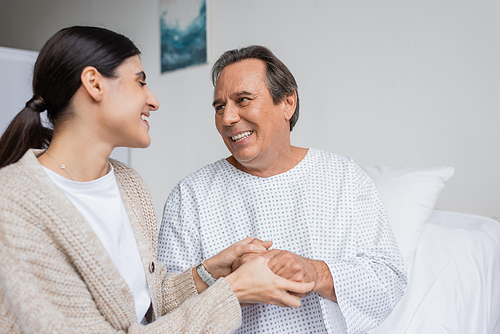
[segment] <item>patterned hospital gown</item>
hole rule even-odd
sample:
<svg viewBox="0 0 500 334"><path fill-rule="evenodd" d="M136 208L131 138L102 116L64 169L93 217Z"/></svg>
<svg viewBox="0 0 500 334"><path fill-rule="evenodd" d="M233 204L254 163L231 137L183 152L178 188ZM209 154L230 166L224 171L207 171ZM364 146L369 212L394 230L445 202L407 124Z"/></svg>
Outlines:
<svg viewBox="0 0 500 334"><path fill-rule="evenodd" d="M166 263L169 272L181 272L214 255L231 244L249 236L274 241L273 248L287 250L312 259L323 260L331 270L338 304L313 292L302 300L302 305L297 309L260 304L242 308L243 324L237 333L362 333L376 326L386 318L403 295L407 280L405 268L380 198L373 184L364 171L349 158L316 149L309 149L305 158L290 171L267 178L261 178L238 170L224 159L206 166L179 182L173 190L165 205L159 239L158 259Z"/></svg>

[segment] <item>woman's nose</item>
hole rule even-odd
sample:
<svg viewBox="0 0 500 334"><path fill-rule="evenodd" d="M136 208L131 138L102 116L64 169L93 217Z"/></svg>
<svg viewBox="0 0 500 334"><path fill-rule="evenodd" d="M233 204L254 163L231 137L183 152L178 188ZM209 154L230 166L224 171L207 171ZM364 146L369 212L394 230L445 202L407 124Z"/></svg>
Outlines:
<svg viewBox="0 0 500 334"><path fill-rule="evenodd" d="M153 94L149 88L147 90L147 97L146 104L149 106L150 110L155 111L159 108L159 103L154 94Z"/></svg>

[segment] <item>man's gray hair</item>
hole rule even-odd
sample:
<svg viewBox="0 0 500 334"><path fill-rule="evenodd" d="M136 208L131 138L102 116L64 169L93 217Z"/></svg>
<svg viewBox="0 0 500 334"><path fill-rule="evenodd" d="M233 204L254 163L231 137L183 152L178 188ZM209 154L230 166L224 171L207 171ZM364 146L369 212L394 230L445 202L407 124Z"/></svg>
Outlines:
<svg viewBox="0 0 500 334"><path fill-rule="evenodd" d="M215 87L220 74L225 67L237 62L248 59L258 59L263 61L266 65L266 83L275 105L283 101L286 96L291 95L296 92L297 99L295 111L290 121L290 130L291 132L298 119L299 115L299 103L298 88L294 77L286 65L279 60L270 50L265 47L257 45L254 45L242 48L230 50L221 55L212 68L212 82Z"/></svg>

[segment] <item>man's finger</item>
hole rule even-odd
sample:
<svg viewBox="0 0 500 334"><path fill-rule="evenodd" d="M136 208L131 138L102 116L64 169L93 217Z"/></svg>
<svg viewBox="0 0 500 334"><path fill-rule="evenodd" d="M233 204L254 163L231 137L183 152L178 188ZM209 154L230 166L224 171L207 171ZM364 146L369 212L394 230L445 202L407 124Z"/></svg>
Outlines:
<svg viewBox="0 0 500 334"><path fill-rule="evenodd" d="M264 257L270 260L275 256L281 252L281 250L277 249L272 249L274 250L270 250L263 254L261 255Z"/></svg>
<svg viewBox="0 0 500 334"><path fill-rule="evenodd" d="M273 273L278 274L279 271L286 266L287 266L287 262L283 259L282 255L285 254L280 250L274 254L271 254L270 260L268 264L269 267ZM287 278L289 277L284 277Z"/></svg>

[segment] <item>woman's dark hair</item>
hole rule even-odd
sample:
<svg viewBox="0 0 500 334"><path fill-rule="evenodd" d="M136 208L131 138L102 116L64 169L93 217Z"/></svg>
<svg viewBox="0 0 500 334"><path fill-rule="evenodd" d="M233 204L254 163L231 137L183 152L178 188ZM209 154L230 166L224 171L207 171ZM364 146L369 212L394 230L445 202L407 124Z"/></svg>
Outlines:
<svg viewBox="0 0 500 334"><path fill-rule="evenodd" d="M266 83L273 99L275 105L283 101L286 96L291 95L296 91L297 101L295 110L290 122L290 130L291 132L298 119L299 115L299 102L298 87L294 77L286 65L279 60L270 50L265 47L256 45L246 47L227 51L216 61L212 68L212 82L215 87L220 74L225 67L234 63L248 59L258 59L263 61L266 65Z"/></svg>
<svg viewBox="0 0 500 334"><path fill-rule="evenodd" d="M82 83L80 77L84 67L93 66L105 77L115 77L117 67L130 57L141 54L139 50L130 39L122 35L103 28L83 26L75 26L60 30L48 40L41 50L35 63L32 86L34 95L26 104L25 108L14 118L0 139L0 168L18 161L29 148L47 148L52 138L52 129L45 127L42 122L40 113L47 111L47 118L53 126L69 116L68 104Z"/></svg>

